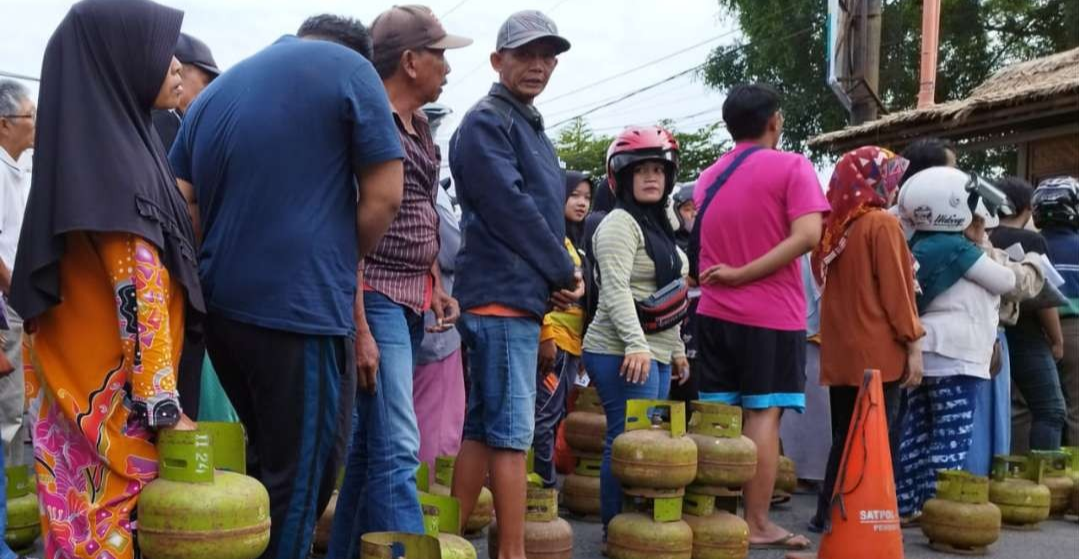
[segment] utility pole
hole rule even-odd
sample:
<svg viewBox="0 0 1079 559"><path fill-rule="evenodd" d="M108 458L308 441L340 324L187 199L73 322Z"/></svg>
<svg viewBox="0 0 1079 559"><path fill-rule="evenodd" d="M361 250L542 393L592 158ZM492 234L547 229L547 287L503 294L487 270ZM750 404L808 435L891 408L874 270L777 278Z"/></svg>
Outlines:
<svg viewBox="0 0 1079 559"><path fill-rule="evenodd" d="M883 0L852 0L849 5L855 8L850 15L852 19L850 30L851 75L850 92L852 103L850 114L852 124L856 125L877 119L881 103L878 95L881 35L881 19L883 7Z"/></svg>

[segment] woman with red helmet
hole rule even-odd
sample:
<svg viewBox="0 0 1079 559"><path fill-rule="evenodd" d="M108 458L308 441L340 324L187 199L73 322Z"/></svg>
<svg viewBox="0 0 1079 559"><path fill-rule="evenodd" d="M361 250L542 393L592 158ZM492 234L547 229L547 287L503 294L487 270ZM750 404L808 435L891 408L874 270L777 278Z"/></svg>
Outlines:
<svg viewBox="0 0 1079 559"><path fill-rule="evenodd" d="M596 283L598 287L598 307L584 339L584 362L601 398L607 418L607 434L601 473L602 519L605 525L622 509L622 490L610 469L611 443L624 430L626 402L631 399L663 399L668 395L672 374L682 384L688 379L689 369L679 327L689 308L685 278L689 261L675 243L675 234L666 213L667 202L676 181L678 143L668 131L654 127L628 128L617 136L607 154L608 177L616 198L615 207L600 224L593 238Z"/></svg>

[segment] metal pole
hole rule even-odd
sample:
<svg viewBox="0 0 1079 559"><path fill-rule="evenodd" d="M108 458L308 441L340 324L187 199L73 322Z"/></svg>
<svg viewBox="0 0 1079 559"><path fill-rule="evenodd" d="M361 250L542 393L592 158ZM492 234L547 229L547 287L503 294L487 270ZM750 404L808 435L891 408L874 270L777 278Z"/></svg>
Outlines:
<svg viewBox="0 0 1079 559"><path fill-rule="evenodd" d="M940 0L923 0L923 19L920 82L917 108L923 108L931 106L935 103L935 91L939 44L939 24Z"/></svg>

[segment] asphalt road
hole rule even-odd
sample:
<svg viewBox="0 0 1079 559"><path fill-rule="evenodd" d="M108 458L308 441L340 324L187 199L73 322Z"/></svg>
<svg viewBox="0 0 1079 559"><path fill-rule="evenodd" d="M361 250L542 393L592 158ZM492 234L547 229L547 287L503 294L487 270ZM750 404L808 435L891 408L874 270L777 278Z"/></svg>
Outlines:
<svg viewBox="0 0 1079 559"><path fill-rule="evenodd" d="M1065 520L1051 520L1043 523L1037 531L1026 532L1005 530L996 544L992 545L987 556L1000 559L1079 559L1079 524L1073 516ZM819 541L819 536L804 531L804 523L812 514L815 504L815 498L808 495L796 495L790 503L776 507L773 517L782 525L810 537L816 545ZM573 527L575 540L574 559L604 559L601 553L602 526L596 521L588 521L567 517ZM905 559L936 559L964 557L935 551L927 547L927 541L918 528L904 530ZM783 559L786 554L782 551L751 551L748 559ZM479 559L489 559L485 537L472 540L477 550ZM39 539L36 557L44 557Z"/></svg>
<svg viewBox="0 0 1079 559"><path fill-rule="evenodd" d="M1079 524L1073 516L1066 520L1051 520L1043 523L1038 531L1026 532L1005 530L996 544L991 546L987 557L1002 559L1079 559ZM816 498L806 495L796 495L790 503L778 506L774 511L774 517L781 525L808 536L817 544L820 536L804 532L804 525L814 510ZM574 559L604 559L601 553L601 526L597 523L568 518L574 530L575 546ZM926 539L918 528L904 530L904 547L906 559L952 558L964 556L941 553L928 548ZM784 551L751 551L748 557L752 559L784 559ZM488 559L485 540L473 540L480 559Z"/></svg>

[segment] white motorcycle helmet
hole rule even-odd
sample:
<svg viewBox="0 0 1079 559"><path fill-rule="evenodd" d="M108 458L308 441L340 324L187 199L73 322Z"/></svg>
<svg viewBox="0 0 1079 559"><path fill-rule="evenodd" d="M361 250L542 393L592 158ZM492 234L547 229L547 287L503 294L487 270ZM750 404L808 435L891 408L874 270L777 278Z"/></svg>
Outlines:
<svg viewBox="0 0 1079 559"><path fill-rule="evenodd" d="M900 192L898 202L900 214L911 223L916 231L931 232L962 232L973 222L973 212L970 206L969 175L957 169L946 167L934 167L919 172L909 179L903 186Z"/></svg>

